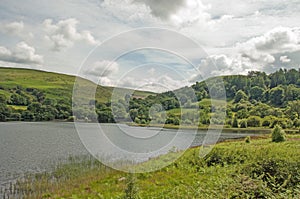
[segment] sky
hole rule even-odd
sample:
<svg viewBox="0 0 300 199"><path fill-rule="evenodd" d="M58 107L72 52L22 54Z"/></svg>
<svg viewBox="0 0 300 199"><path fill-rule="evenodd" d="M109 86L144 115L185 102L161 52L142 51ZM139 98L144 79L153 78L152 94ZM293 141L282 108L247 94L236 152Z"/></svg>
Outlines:
<svg viewBox="0 0 300 199"><path fill-rule="evenodd" d="M237 74L246 74L250 71L257 70L270 73L281 68L300 68L300 0L228 0L224 1L214 0L71 0L46 1L42 0L0 0L0 66L37 69L81 76L105 86L114 86L159 92L176 89L213 76Z"/></svg>

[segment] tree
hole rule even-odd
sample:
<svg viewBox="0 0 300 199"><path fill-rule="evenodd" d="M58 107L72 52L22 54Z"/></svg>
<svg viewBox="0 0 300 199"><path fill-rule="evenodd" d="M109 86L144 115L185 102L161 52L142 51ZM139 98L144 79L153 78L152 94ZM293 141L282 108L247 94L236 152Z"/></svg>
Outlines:
<svg viewBox="0 0 300 199"><path fill-rule="evenodd" d="M7 99L5 95L1 94L0 95L0 104L6 104L7 103Z"/></svg>
<svg viewBox="0 0 300 199"><path fill-rule="evenodd" d="M284 93L284 89L280 87L276 87L270 90L270 100L271 104L278 106L281 106L283 104L285 95Z"/></svg>
<svg viewBox="0 0 300 199"><path fill-rule="evenodd" d="M247 120L243 119L245 120L241 120L240 123L240 128L247 128Z"/></svg>
<svg viewBox="0 0 300 199"><path fill-rule="evenodd" d="M276 125L273 130L272 133L272 142L282 142L286 140L285 135L285 133L282 128L278 125Z"/></svg>
<svg viewBox="0 0 300 199"><path fill-rule="evenodd" d="M23 111L21 115L22 119L25 121L32 121L36 118L34 118L34 114L31 112L27 110L25 111Z"/></svg>
<svg viewBox="0 0 300 199"><path fill-rule="evenodd" d="M236 117L234 117L232 124L233 129L234 128L238 128L238 121Z"/></svg>
<svg viewBox="0 0 300 199"><path fill-rule="evenodd" d="M0 113L0 122L5 122L6 120L6 116L4 114Z"/></svg>
<svg viewBox="0 0 300 199"><path fill-rule="evenodd" d="M254 88L253 86L250 90L250 99L255 99L253 100L261 101L264 97L264 89L260 87L256 86Z"/></svg>
<svg viewBox="0 0 300 199"><path fill-rule="evenodd" d="M246 95L244 91L240 90L236 93L234 100L235 103L237 103L241 101L242 100L248 100L248 96Z"/></svg>
<svg viewBox="0 0 300 199"><path fill-rule="evenodd" d="M252 116L247 119L247 123L248 127L260 127L261 125L261 118L256 116Z"/></svg>
<svg viewBox="0 0 300 199"><path fill-rule="evenodd" d="M27 105L27 101L26 98L25 98L22 96L18 94L15 93L11 95L10 99L10 103L14 105Z"/></svg>

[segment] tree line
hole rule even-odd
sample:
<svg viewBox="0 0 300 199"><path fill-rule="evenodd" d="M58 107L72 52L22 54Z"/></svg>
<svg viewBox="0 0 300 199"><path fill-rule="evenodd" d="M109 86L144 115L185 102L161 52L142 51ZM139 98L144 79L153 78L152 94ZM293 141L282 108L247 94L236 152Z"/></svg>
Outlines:
<svg viewBox="0 0 300 199"><path fill-rule="evenodd" d="M124 98L117 101L103 103L93 99L84 107L78 107L74 106L72 111L72 102L70 98L56 99L35 88L22 88L21 85L9 90L10 95L0 94L0 121L42 121L61 120L70 121L77 120L106 123L119 122L128 122L132 121L138 124L146 125L152 123L158 124L187 125L192 125L203 126L211 124L224 124L229 127L239 128L256 127L273 127L278 124L285 128L300 127L300 70L285 70L281 69L268 75L263 72L254 71L250 72L246 76L238 75L224 76L222 84L212 78L206 81L211 81L212 88L208 88L205 81L196 83L190 87L185 87L177 90L149 96L145 98L137 98L128 94ZM226 90L227 107L209 104L210 92L214 91L214 97L222 96L222 89ZM225 123L216 110L222 111L226 113ZM179 110L184 108L184 112Z"/></svg>

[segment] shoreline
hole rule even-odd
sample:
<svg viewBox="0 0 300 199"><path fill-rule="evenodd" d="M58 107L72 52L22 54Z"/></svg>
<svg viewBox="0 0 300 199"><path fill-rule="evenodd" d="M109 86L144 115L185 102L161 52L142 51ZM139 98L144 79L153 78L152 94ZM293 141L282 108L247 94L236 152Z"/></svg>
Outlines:
<svg viewBox="0 0 300 199"><path fill-rule="evenodd" d="M99 123L100 124L123 124L132 127L150 127L167 129L171 129L192 130L222 130L222 132L247 132L263 134L267 134L271 133L272 129L273 128L255 127L239 128L225 127L221 125L203 126L186 125L182 125L176 126L178 125L162 124L150 124L152 125L146 124L138 124L130 122L125 122L121 123ZM55 123L66 123L70 124L71 123L75 123L75 122L76 121L57 120L52 120L50 121L10 121L0 122L0 124L3 123ZM285 132L289 134L300 134L300 129L296 129L294 128L292 129L284 129ZM99 122L93 122L77 121L76 122L81 123L97 123Z"/></svg>

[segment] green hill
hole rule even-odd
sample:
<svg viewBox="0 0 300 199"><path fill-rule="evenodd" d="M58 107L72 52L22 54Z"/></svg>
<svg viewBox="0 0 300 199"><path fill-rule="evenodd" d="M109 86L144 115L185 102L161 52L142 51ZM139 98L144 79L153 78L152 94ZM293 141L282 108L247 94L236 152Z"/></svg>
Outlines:
<svg viewBox="0 0 300 199"><path fill-rule="evenodd" d="M0 94L4 94L5 96L10 97L14 90L18 87L24 89L33 88L43 92L47 97L58 100L63 99L70 100L72 95L75 80L75 76L68 75L42 71L29 69L9 68L0 68ZM96 100L100 102L107 102L111 95L114 88L110 87L98 86L96 96ZM139 97L145 97L153 93L149 92L137 91L133 94ZM95 84L87 80L86 81L87 86Z"/></svg>
<svg viewBox="0 0 300 199"><path fill-rule="evenodd" d="M10 68L0 67L0 121L12 120L41 121L57 119L66 119L72 116L72 99L73 89L76 78L75 76L29 69ZM80 84L81 90L86 91L92 88L96 88L95 99L91 98L87 100L95 101L97 106L105 107L110 107L110 99L115 88L97 85L90 81L80 78ZM134 91L132 97L142 99L150 95L155 95L154 93L141 91ZM122 93L131 93L130 89L122 89ZM91 111L91 110L82 117L87 118Z"/></svg>

